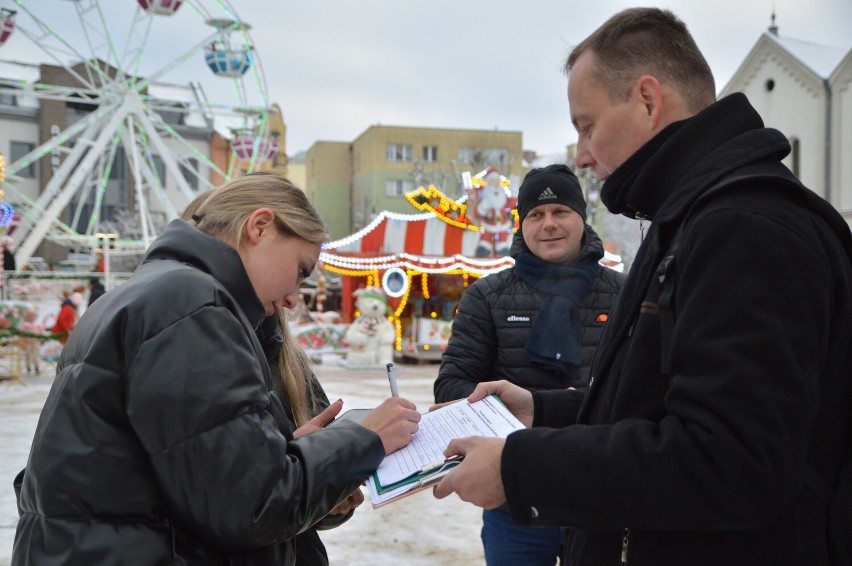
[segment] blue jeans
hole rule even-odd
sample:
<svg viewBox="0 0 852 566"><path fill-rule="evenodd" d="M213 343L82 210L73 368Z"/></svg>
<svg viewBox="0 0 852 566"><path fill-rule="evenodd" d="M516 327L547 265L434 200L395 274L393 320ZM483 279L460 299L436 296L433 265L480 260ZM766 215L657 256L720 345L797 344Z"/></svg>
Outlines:
<svg viewBox="0 0 852 566"><path fill-rule="evenodd" d="M509 513L501 510L484 510L483 515L483 527L481 533L487 566L554 566L561 557L563 542L564 529L557 527L532 528L513 525Z"/></svg>

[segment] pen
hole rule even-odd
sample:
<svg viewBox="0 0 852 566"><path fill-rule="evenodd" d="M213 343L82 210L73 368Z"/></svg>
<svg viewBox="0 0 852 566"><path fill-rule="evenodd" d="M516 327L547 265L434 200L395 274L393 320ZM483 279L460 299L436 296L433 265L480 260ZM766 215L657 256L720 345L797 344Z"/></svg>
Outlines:
<svg viewBox="0 0 852 566"><path fill-rule="evenodd" d="M390 383L391 393L393 397L399 397L398 387L396 378L393 363L388 363L386 367L387 367L387 372L389 383Z"/></svg>

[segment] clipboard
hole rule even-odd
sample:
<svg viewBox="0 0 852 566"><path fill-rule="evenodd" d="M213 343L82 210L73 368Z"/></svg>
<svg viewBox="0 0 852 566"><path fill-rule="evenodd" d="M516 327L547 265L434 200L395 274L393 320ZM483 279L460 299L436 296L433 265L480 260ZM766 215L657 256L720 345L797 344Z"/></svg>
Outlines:
<svg viewBox="0 0 852 566"><path fill-rule="evenodd" d="M375 474L371 475L367 483L373 509L378 508L434 486L463 460L463 455L456 455L447 459L440 465L436 465L434 470L413 475L411 481L403 480L394 486L383 487L378 484L378 480Z"/></svg>
<svg viewBox="0 0 852 566"><path fill-rule="evenodd" d="M365 417L373 410L371 409L360 408L358 409L350 409L338 415L338 417L325 426L327 427L331 427L342 422L354 422L360 424Z"/></svg>
<svg viewBox="0 0 852 566"><path fill-rule="evenodd" d="M368 490L373 508L377 508L432 486L438 482L463 460L461 455L443 458L443 453L450 441L456 438L475 436L504 438L512 432L525 428L511 413L495 394L473 403L462 401L444 406L422 415L419 431L413 435L411 443L387 456L367 481ZM428 457L437 459L430 462Z"/></svg>

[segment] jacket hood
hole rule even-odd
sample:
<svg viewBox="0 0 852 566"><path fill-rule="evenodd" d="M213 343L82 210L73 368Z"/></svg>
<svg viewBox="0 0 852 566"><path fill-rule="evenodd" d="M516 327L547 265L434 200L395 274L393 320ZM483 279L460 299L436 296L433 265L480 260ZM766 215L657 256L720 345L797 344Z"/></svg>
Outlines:
<svg viewBox="0 0 852 566"><path fill-rule="evenodd" d="M664 223L678 217L699 195L699 189L712 183L744 165L767 159L778 161L790 153L790 144L780 131L764 127L763 121L742 93L735 93L713 104L691 118L674 124L656 136L620 166L605 183L600 196L609 210L633 218L639 215L652 221ZM677 193L670 192L674 186L680 186Z"/></svg>
<svg viewBox="0 0 852 566"><path fill-rule="evenodd" d="M588 224L584 224L584 234L579 257L577 259L578 262L584 259L600 260L604 254L604 250L602 242L593 228ZM521 228L519 228L514 235L510 250L510 257L515 258L521 253L531 253L524 240Z"/></svg>
<svg viewBox="0 0 852 566"><path fill-rule="evenodd" d="M228 244L209 235L181 220L173 220L162 234L153 242L142 261L143 264L159 260L173 260L188 264L210 275L222 284L234 298L247 318L256 329L265 317L265 311L256 294L237 250Z"/></svg>

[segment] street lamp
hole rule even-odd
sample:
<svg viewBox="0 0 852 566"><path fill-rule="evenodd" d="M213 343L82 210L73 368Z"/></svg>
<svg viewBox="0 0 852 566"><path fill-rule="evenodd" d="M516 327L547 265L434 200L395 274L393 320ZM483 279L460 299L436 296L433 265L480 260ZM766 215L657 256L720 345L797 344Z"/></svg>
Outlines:
<svg viewBox="0 0 852 566"><path fill-rule="evenodd" d="M103 240L104 268L104 276L105 282L104 287L106 291L111 290L110 267L110 257L109 252L111 245L111 240L115 240L117 238L117 234L113 233L97 233L96 236L99 240Z"/></svg>

